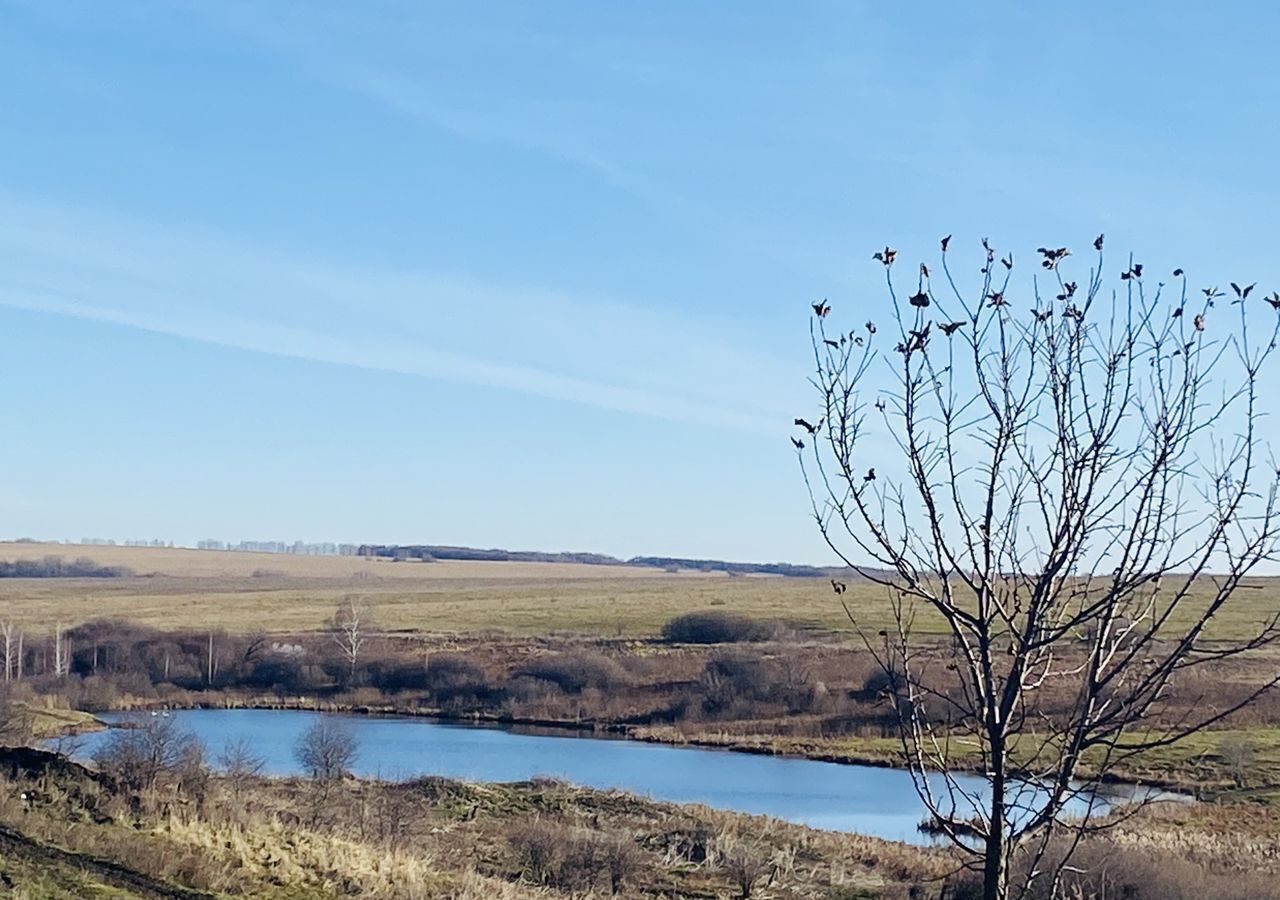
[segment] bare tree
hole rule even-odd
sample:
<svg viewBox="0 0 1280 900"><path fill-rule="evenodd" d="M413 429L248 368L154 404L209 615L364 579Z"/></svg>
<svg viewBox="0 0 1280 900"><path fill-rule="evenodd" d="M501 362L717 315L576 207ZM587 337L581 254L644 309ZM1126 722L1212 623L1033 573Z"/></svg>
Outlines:
<svg viewBox="0 0 1280 900"><path fill-rule="evenodd" d="M353 764L358 754L358 742L353 730L346 723L322 715L300 737L295 747L295 756L299 764L310 777L318 781L330 782L341 778Z"/></svg>
<svg viewBox="0 0 1280 900"><path fill-rule="evenodd" d="M215 761L227 780L234 796L238 797L248 781L261 775L266 766L266 758L254 751L250 742L244 738L227 738Z"/></svg>
<svg viewBox="0 0 1280 900"><path fill-rule="evenodd" d="M1257 749L1255 744L1248 737L1238 734L1229 734L1218 741L1218 754L1227 768L1236 786L1240 788L1247 787L1255 761Z"/></svg>
<svg viewBox="0 0 1280 900"><path fill-rule="evenodd" d="M269 637L265 631L259 629L249 634L245 639L239 662L239 666L242 671L247 671L264 656L269 647Z"/></svg>
<svg viewBox="0 0 1280 900"><path fill-rule="evenodd" d="M69 644L65 637L60 621L55 627L53 643L54 647L54 677L62 678L69 674L70 670L71 653Z"/></svg>
<svg viewBox="0 0 1280 900"><path fill-rule="evenodd" d="M361 597L347 596L340 604L331 621L331 630L334 640L348 665L349 676L353 681L364 648L374 624L372 613L367 603Z"/></svg>
<svg viewBox="0 0 1280 900"><path fill-rule="evenodd" d="M886 591L893 614L887 628L864 622L845 594L839 597L891 687L905 759L934 822L982 879L985 900L1060 892L1062 870L1083 837L1106 824L1091 788L1135 757L1220 722L1277 681L1228 700L1179 693L1192 669L1257 650L1277 639L1279 619L1265 610L1251 633L1231 640L1211 627L1259 563L1276 557L1278 469L1261 442L1259 391L1263 369L1276 345L1280 294L1263 299L1248 287L1190 289L1182 271L1153 286L1133 259L1107 288L1100 236L1086 281L1067 276L1067 248L1041 248L1036 278L1014 285L1014 260L983 242L983 263L973 291L962 288L949 264L945 239L938 273L922 264L905 292L894 276L895 250L874 254L886 271L888 320L833 333L828 302L815 303L811 327L819 410L794 439L822 537L846 564ZM975 767L986 776L984 790L974 790L957 773Z"/></svg>
<svg viewBox="0 0 1280 900"><path fill-rule="evenodd" d="M389 849L398 850L406 843L409 835L409 826L419 815L419 798L402 784L380 784L380 790L374 793L374 833Z"/></svg>
<svg viewBox="0 0 1280 900"><path fill-rule="evenodd" d="M345 722L321 715L299 738L294 748L295 758L313 782L308 800L311 808L310 818L313 825L318 825L325 814L330 793L334 786L352 766L358 754L358 743L354 732Z"/></svg>
<svg viewBox="0 0 1280 900"><path fill-rule="evenodd" d="M769 858L760 846L732 835L723 835L720 840L718 849L719 867L737 887L739 897L746 900L752 897L757 885L769 871Z"/></svg>
<svg viewBox="0 0 1280 900"><path fill-rule="evenodd" d="M0 621L0 651L3 655L3 680L8 682L21 677L21 670L19 661L21 642L21 631L12 620Z"/></svg>
<svg viewBox="0 0 1280 900"><path fill-rule="evenodd" d="M94 753L94 762L101 768L135 790L152 790L163 781L185 783L192 780L194 771L203 769L203 747L193 733L178 725L174 718L156 717L142 720L134 726L114 729L109 737Z"/></svg>

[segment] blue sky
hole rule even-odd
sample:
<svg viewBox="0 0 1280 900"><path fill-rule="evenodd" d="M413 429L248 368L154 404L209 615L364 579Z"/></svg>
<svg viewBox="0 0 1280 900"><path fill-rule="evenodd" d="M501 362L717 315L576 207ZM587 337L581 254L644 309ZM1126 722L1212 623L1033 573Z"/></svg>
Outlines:
<svg viewBox="0 0 1280 900"><path fill-rule="evenodd" d="M823 295L854 322L883 301L872 250L889 242L913 259L932 256L943 233L971 247L984 235L1028 259L1040 243L1084 246L1100 231L1156 268L1184 266L1210 284L1237 279L1280 285L1274 256L1278 88L1272 45L1280 14L1263 4L992 4L722 3L51 3L0 1L0 384L10 434L0 447L0 534L4 536L365 540L825 562L786 436L792 415L806 412L807 303Z"/></svg>

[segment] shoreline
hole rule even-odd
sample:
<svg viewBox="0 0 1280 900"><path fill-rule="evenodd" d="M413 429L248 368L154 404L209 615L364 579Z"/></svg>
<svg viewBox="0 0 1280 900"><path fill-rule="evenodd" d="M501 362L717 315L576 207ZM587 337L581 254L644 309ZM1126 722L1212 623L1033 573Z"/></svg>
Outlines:
<svg viewBox="0 0 1280 900"><path fill-rule="evenodd" d="M86 733L116 727L97 718L99 713L123 713L168 710L259 710L300 711L429 720L443 724L540 729L605 740L623 740L668 746L806 760L833 764L906 770L903 761L880 755L835 751L802 744L785 749L768 743L784 736L765 734L752 735L683 735L670 727L504 715L480 712L464 715L449 714L435 708L333 703L304 697L285 699L250 698L245 700L224 695L221 701L147 702L90 713L98 724L64 732L70 734ZM1183 795L1187 799L1198 802L1212 800L1216 789L1209 785L1175 779L1124 777L1108 774L1097 780L1100 787L1152 788ZM980 767L960 763L952 771L978 775L982 774ZM1024 771L1014 775L1029 775Z"/></svg>

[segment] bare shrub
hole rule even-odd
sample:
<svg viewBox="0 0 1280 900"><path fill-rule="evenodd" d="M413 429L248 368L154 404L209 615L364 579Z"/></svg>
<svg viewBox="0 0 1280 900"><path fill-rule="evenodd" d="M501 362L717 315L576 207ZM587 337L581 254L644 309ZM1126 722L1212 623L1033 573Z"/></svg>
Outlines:
<svg viewBox="0 0 1280 900"><path fill-rule="evenodd" d="M311 780L311 786L305 797L312 827L317 827L332 816L333 811L329 809L329 799L335 787L355 761L358 751L356 735L346 722L321 715L299 738L294 749L295 758Z"/></svg>
<svg viewBox="0 0 1280 900"><path fill-rule="evenodd" d="M707 644L764 641L775 637L779 630L777 623L755 619L741 614L717 610L710 610L686 613L675 617L664 624L662 631L663 639L673 643Z"/></svg>
<svg viewBox="0 0 1280 900"><path fill-rule="evenodd" d="M963 875L945 882L939 895L940 900L984 900L984 888L981 880L970 875Z"/></svg>
<svg viewBox="0 0 1280 900"><path fill-rule="evenodd" d="M636 843L623 835L610 834L536 818L515 828L507 838L522 877L534 883L570 892L594 890L602 875L606 879L610 893L619 893L642 867L643 855Z"/></svg>
<svg viewBox="0 0 1280 900"><path fill-rule="evenodd" d="M567 693L580 693L587 688L608 690L628 682L628 673L616 660L603 654L585 651L577 651L538 658L517 669L516 675L551 682Z"/></svg>
<svg viewBox="0 0 1280 900"><path fill-rule="evenodd" d="M1237 787L1244 788L1248 786L1250 774L1256 755L1256 744L1245 735L1231 734L1219 739L1218 754Z"/></svg>
<svg viewBox="0 0 1280 900"><path fill-rule="evenodd" d="M644 866L644 854L633 840L623 835L599 835L597 839L599 847L599 868L607 875L611 893L617 894L635 879Z"/></svg>
<svg viewBox="0 0 1280 900"><path fill-rule="evenodd" d="M218 766L227 779L233 796L239 797L249 781L260 776L265 768L266 762L265 758L253 750L251 745L244 737L226 740L216 759Z"/></svg>
<svg viewBox="0 0 1280 900"><path fill-rule="evenodd" d="M567 852L567 836L564 829L542 820L535 819L516 827L507 838L522 876L535 884L550 885L557 877Z"/></svg>
<svg viewBox="0 0 1280 900"><path fill-rule="evenodd" d="M190 740L182 740L173 771L173 783L179 793L202 803L208 793L210 774L206 759L205 745L188 732Z"/></svg>
<svg viewBox="0 0 1280 900"><path fill-rule="evenodd" d="M419 799L397 785L390 789L377 792L374 809L374 834L388 849L397 850L403 846L408 836L409 826L420 814Z"/></svg>
<svg viewBox="0 0 1280 900"><path fill-rule="evenodd" d="M738 890L738 896L744 900L751 897L758 883L771 870L767 853L762 847L732 835L723 835L718 843L718 867L732 882Z"/></svg>
<svg viewBox="0 0 1280 900"><path fill-rule="evenodd" d="M151 717L132 727L114 729L109 737L96 751L93 758L98 767L134 790L153 789L166 780L191 786L197 777L196 770L203 768L203 747L194 734L178 725L175 720L165 717Z"/></svg>
<svg viewBox="0 0 1280 900"><path fill-rule="evenodd" d="M698 678L703 694L703 710L712 715L740 710L744 705L773 700L778 693L780 673L776 666L757 656L741 653L724 653L709 660Z"/></svg>
<svg viewBox="0 0 1280 900"><path fill-rule="evenodd" d="M458 710L497 700L503 692L491 684L483 668L475 662L460 654L442 654L432 658L426 670L426 687L436 702L447 709Z"/></svg>
<svg viewBox="0 0 1280 900"><path fill-rule="evenodd" d="M354 763L358 753L358 741L352 728L346 722L321 715L299 738L294 749L295 758L304 771L314 780L328 782L341 778Z"/></svg>

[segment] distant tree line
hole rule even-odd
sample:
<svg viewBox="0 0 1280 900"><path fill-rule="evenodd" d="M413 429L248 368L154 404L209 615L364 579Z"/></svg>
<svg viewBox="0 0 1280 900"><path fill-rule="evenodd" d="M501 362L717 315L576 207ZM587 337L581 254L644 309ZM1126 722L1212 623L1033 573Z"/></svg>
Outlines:
<svg viewBox="0 0 1280 900"><path fill-rule="evenodd" d="M427 561L442 560L538 562L567 562L598 565L622 565L623 561L607 555L583 552L510 551L501 549L484 549L439 545L384 545L362 544L357 555L398 559L414 559Z"/></svg>
<svg viewBox="0 0 1280 900"><path fill-rule="evenodd" d="M833 575L849 577L849 570L842 568L827 568L786 563L744 563L710 559L640 556L624 559L597 553L577 552L512 551L501 549L481 549L441 545L387 545L361 544L358 551L359 556L426 561L449 560L570 563L607 566L637 566L668 570L722 571L734 574L759 574L795 577L829 577Z"/></svg>
<svg viewBox="0 0 1280 900"><path fill-rule="evenodd" d="M104 578L129 577L135 574L133 570L124 566L113 566L101 565L86 557L79 557L69 562L59 556L46 556L39 560L0 561L0 578Z"/></svg>
<svg viewBox="0 0 1280 900"><path fill-rule="evenodd" d="M666 569L682 569L702 571L721 571L737 574L759 574L795 577L828 577L832 575L848 576L848 570L842 568L836 569L793 564L780 562L772 563L741 563L704 559L655 557L633 557L625 562L626 565L650 567Z"/></svg>

